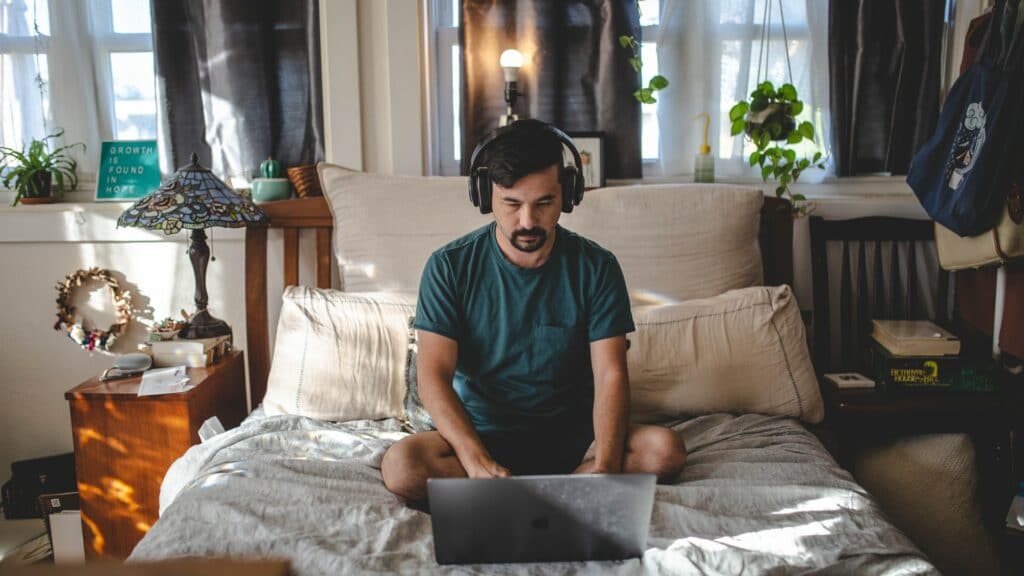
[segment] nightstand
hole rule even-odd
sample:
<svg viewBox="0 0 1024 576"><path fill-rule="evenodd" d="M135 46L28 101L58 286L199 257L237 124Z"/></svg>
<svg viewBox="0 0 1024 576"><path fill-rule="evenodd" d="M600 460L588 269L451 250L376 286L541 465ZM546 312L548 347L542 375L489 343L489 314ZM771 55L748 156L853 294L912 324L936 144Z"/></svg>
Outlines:
<svg viewBox="0 0 1024 576"><path fill-rule="evenodd" d="M227 429L238 425L245 416L246 398L243 353L236 350L218 363L207 368L189 368L188 373L195 387L183 393L143 397L137 397L141 377L103 382L93 377L65 393L65 398L69 401L82 515L84 545L87 558L126 558L140 539L158 518L160 485L169 466L191 446L199 443L198 428L210 417L217 416Z"/></svg>

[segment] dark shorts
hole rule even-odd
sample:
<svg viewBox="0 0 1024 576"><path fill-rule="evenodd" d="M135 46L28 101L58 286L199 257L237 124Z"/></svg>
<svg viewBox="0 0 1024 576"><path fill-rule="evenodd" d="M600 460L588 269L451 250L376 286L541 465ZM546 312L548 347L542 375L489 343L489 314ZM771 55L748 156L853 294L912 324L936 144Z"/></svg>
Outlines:
<svg viewBox="0 0 1024 576"><path fill-rule="evenodd" d="M565 474L573 472L582 462L586 452L594 440L592 420L588 417L566 417L550 424L536 427L524 432L506 433L493 432L480 434L481 440L494 460L515 475Z"/></svg>

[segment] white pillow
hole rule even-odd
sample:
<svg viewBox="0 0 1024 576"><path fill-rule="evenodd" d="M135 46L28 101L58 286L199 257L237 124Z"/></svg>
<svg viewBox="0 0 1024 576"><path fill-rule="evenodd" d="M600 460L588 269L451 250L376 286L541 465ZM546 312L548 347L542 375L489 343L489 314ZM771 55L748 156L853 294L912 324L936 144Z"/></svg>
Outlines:
<svg viewBox="0 0 1024 576"><path fill-rule="evenodd" d="M404 413L405 382L404 374L408 340L408 318L415 314L415 295L389 293L351 293L291 285L284 293L272 364L263 406L267 415L290 414L332 421L401 417Z"/></svg>
<svg viewBox="0 0 1024 576"><path fill-rule="evenodd" d="M620 262L633 303L668 303L715 296L728 290L764 284L758 237L763 196L759 188L718 184L668 184L612 187L587 192L583 203L570 214L563 214L560 223L612 252Z"/></svg>
<svg viewBox="0 0 1024 576"><path fill-rule="evenodd" d="M673 184L614 187L587 191L583 203L570 214L562 214L560 224L613 252L621 265L633 303L672 302L714 296L727 290L763 284L763 273L758 240L762 194L758 188L716 184ZM322 162L318 166L322 189L334 216L334 247L344 290L354 292L386 291L417 292L424 263L433 251L464 234L493 221L492 215L481 215L468 199L467 178L396 176L364 173Z"/></svg>
<svg viewBox="0 0 1024 576"><path fill-rule="evenodd" d="M320 163L318 167L322 189L334 217L334 253L340 273L342 289L351 292L390 291L416 293L425 263L432 252L463 235L491 222L494 217L481 215L469 200L467 188L468 179L463 177L413 177L362 173L332 164Z"/></svg>
<svg viewBox="0 0 1024 576"><path fill-rule="evenodd" d="M715 297L665 305L636 307L632 310L637 331L629 336L631 345L627 354L631 393L631 411L635 421L648 422L716 412L747 413L791 416L812 423L820 422L824 414L822 399L808 350L798 304L788 286L737 289Z"/></svg>

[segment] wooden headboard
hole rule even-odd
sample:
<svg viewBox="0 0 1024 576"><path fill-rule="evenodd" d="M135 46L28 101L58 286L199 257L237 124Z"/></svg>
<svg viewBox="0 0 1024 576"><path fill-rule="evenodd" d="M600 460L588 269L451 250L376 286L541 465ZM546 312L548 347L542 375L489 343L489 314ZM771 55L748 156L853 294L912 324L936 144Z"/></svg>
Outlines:
<svg viewBox="0 0 1024 576"><path fill-rule="evenodd" d="M258 405L265 394L270 367L267 279L267 228L282 228L284 237L283 270L285 286L298 284L299 272L299 234L302 229L315 229L316 271L316 287L329 288L331 283L332 239L333 218L324 197L316 197L264 203L260 205L270 217L270 224L266 227L248 228L246 232L245 253L247 352L252 406ZM792 284L793 276L792 245L792 219L788 201L766 196L762 209L759 241L766 285Z"/></svg>

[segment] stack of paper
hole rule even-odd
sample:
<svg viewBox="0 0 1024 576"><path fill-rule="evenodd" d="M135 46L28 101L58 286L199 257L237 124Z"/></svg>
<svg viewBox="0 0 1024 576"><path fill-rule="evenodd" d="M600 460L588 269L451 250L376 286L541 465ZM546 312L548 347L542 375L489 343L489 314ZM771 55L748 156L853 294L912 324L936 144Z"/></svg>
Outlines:
<svg viewBox="0 0 1024 576"><path fill-rule="evenodd" d="M185 392L194 387L189 377L185 365L169 368L155 369L147 371L143 374L140 387L137 396L146 396Z"/></svg>

